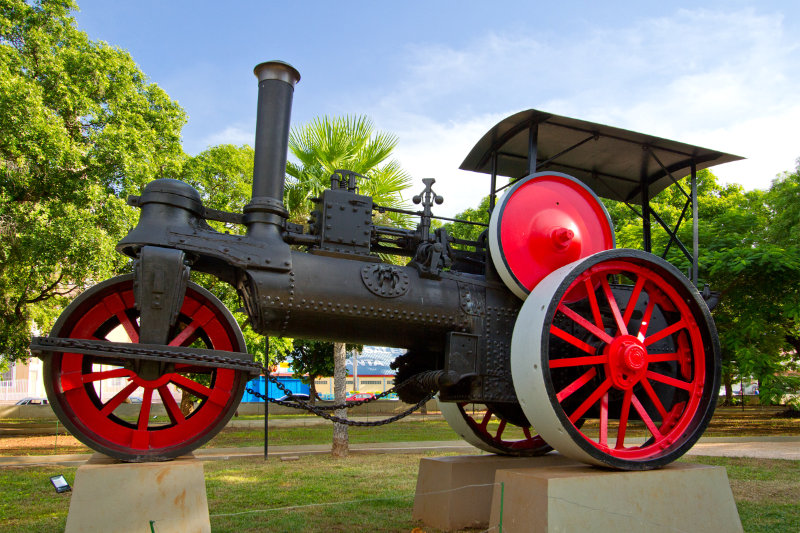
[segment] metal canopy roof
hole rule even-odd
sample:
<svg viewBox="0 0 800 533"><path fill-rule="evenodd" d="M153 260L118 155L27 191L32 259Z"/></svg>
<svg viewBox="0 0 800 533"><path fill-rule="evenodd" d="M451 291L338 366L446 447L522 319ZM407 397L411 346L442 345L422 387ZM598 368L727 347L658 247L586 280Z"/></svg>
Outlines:
<svg viewBox="0 0 800 533"><path fill-rule="evenodd" d="M472 149L461 165L460 169L492 174L492 153L497 152L497 175L509 176L514 179L523 177L531 173L528 158L532 130L537 158L536 171L554 171L566 173L580 179L599 196L638 204L642 203L642 179L649 185L647 196L652 197L672 183L668 170L676 180L690 174L693 161L697 170L742 159L737 156L631 131L530 109L505 118L488 131Z"/></svg>

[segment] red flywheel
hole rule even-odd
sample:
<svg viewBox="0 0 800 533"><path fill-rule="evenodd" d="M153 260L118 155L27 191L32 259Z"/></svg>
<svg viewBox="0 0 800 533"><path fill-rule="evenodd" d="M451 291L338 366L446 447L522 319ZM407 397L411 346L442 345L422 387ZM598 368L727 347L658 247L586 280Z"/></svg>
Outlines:
<svg viewBox="0 0 800 533"><path fill-rule="evenodd" d="M592 254L615 247L614 229L607 211L596 195L581 182L565 174L554 172L544 172L530 175L516 182L499 201L492 213L489 229L490 255L497 271L509 289L522 299L546 276L558 268Z"/></svg>

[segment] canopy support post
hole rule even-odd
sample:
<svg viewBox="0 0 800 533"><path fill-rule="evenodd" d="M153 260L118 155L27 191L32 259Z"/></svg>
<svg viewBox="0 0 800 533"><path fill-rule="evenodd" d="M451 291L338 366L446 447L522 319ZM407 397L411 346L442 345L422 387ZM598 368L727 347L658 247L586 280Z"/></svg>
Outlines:
<svg viewBox="0 0 800 533"><path fill-rule="evenodd" d="M532 122L529 128L528 149L528 153L529 175L535 173L537 168L538 144L538 122Z"/></svg>
<svg viewBox="0 0 800 533"><path fill-rule="evenodd" d="M698 199L696 163L692 159L691 166L691 197L692 201L693 241L692 274L692 282L697 288L699 281L699 231L698 222L699 218L698 211Z"/></svg>
<svg viewBox="0 0 800 533"><path fill-rule="evenodd" d="M496 202L496 198L497 164L497 150L493 150L491 154L491 192L489 202L489 213L491 214L495 206Z"/></svg>
<svg viewBox="0 0 800 533"><path fill-rule="evenodd" d="M646 252L652 253L651 226L651 209L649 203L649 185L647 175L647 162L649 155L649 151L645 145L642 153L641 182L641 200L642 208L643 230L643 247Z"/></svg>

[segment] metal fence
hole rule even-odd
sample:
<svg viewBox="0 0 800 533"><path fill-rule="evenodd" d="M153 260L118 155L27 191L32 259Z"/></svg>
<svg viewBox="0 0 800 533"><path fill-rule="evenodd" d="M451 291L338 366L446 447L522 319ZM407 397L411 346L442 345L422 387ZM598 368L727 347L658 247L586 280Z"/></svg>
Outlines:
<svg viewBox="0 0 800 533"><path fill-rule="evenodd" d="M0 380L0 403L16 403L17 401L29 396L28 391L28 380Z"/></svg>

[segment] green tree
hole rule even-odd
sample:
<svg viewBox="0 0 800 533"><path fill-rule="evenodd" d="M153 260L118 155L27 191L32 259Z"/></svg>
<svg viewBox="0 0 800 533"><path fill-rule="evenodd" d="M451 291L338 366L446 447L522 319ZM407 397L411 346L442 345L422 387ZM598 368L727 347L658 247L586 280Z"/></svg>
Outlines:
<svg viewBox="0 0 800 533"><path fill-rule="evenodd" d="M410 186L411 179L391 156L398 142L397 137L390 133L375 131L372 121L366 116L344 117L331 117L323 116L292 130L289 141L289 149L298 162L289 161L287 165L287 179L284 194L284 202L294 222L304 223L311 211L311 198L320 196L324 190L330 186L330 178L335 170L344 169L364 175L368 179L358 182L360 193L370 195L377 204L388 207L400 208L407 207L401 193ZM396 213L387 213L377 220L393 225L405 226L408 218Z"/></svg>
<svg viewBox="0 0 800 533"><path fill-rule="evenodd" d="M456 222L452 222L444 225L444 227L450 236L458 239L476 241L487 227L481 226ZM477 208L469 208L457 214L455 218L472 222L477 222L488 225L490 216L489 211L489 196L485 196L481 201Z"/></svg>
<svg viewBox="0 0 800 533"><path fill-rule="evenodd" d="M173 174L181 164L180 132L186 118L182 109L158 86L149 82L127 52L90 39L78 29L70 12L77 7L71 0L5 1L0 4L0 136L0 330L0 344L5 357L12 360L28 357L27 347L33 327L46 332L69 299L86 286L126 269L128 261L114 251L115 244L135 222L136 212L125 205L125 197L154 177Z"/></svg>
<svg viewBox="0 0 800 533"><path fill-rule="evenodd" d="M794 172L786 172L774 180L767 194L766 201L772 216L771 223L767 230L768 239L777 244L788 245L800 242L800 159L798 159Z"/></svg>
<svg viewBox="0 0 800 533"><path fill-rule="evenodd" d="M333 344L328 342L304 340L294 342L294 347L290 355L292 361L291 365L295 376L299 377L303 383L308 384L310 391L309 395L311 404L316 401L317 395L315 380L323 376L332 376L335 370L333 362Z"/></svg>
<svg viewBox="0 0 800 533"><path fill-rule="evenodd" d="M292 130L289 141L289 149L298 162L288 162L287 167L288 178L285 187L284 201L294 221L304 223L310 211L310 199L321 195L325 188L330 187L330 177L336 169L351 170L367 177L359 183L361 193L371 195L376 203L389 207L404 207L402 191L409 186L410 179L391 155L398 142L397 137L388 133L375 131L372 121L365 116L354 117L324 117L316 119L308 124ZM343 343L335 343L333 347L335 402L340 403L344 402L346 373L345 366L346 349ZM347 455L349 446L347 426L334 423L332 454L339 457ZM388 223L403 224L403 216L387 212L384 221ZM337 416L346 416L346 410L338 410Z"/></svg>

